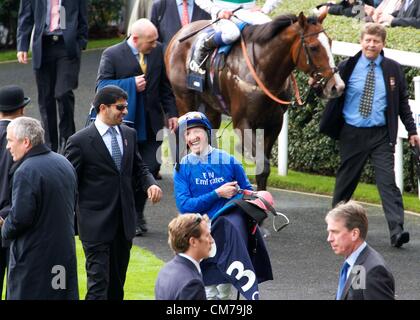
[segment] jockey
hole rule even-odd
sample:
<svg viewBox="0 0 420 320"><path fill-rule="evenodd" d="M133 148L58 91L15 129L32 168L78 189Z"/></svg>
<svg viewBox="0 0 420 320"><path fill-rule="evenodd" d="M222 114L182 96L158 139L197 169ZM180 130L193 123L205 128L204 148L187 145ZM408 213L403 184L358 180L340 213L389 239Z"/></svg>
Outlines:
<svg viewBox="0 0 420 320"><path fill-rule="evenodd" d="M264 5L261 9L256 5L255 0L194 0L197 5L212 16L212 19L220 18L221 20L215 24L213 33L203 33L197 43L198 46L190 63L190 70L198 72L207 55L215 48L235 42L240 36L240 31L237 23L245 22L249 24L262 24L272 21L268 14L283 0L266 0ZM244 8L236 11L234 17L232 11L240 5Z"/></svg>

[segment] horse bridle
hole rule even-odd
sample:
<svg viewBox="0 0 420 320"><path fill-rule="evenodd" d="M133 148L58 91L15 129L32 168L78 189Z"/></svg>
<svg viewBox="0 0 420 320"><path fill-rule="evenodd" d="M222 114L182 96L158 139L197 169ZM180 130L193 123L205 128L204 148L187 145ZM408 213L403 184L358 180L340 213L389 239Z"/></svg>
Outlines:
<svg viewBox="0 0 420 320"><path fill-rule="evenodd" d="M303 47L306 55L306 62L309 67L314 70L310 73L310 77L316 81L310 87L315 87L320 86L323 88L334 75L334 74L338 72L338 67L331 68L332 75L328 77L323 77L322 74L323 69L319 68L314 64L313 59L311 55L307 45L304 39L326 31L322 29L318 31L306 34L301 29L300 36L300 44L295 64L297 65Z"/></svg>

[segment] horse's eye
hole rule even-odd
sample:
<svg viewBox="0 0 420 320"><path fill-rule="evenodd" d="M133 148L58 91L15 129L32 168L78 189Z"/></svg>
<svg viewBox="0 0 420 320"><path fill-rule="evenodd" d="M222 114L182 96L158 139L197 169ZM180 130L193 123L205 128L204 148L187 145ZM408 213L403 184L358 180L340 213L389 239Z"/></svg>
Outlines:
<svg viewBox="0 0 420 320"><path fill-rule="evenodd" d="M309 48L311 52L315 53L319 51L319 46L310 46Z"/></svg>

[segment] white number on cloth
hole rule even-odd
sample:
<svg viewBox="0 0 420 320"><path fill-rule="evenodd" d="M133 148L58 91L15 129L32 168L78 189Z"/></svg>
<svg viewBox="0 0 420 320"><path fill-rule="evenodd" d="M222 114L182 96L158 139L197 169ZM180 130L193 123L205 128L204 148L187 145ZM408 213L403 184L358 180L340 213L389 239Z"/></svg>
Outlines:
<svg viewBox="0 0 420 320"><path fill-rule="evenodd" d="M238 270L238 274L234 277L238 280L239 280L244 277L247 277L248 279L247 283L243 286L240 288L245 292L251 288L254 284L256 279L255 273L252 271L248 269L244 270L244 265L239 261L233 261L228 268L226 272L227 274L231 276L234 270Z"/></svg>

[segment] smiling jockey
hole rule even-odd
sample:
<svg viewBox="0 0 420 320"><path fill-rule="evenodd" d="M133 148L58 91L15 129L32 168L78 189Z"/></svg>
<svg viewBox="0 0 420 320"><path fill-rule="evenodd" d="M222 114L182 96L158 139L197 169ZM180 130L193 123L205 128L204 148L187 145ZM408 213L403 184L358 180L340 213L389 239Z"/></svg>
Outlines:
<svg viewBox="0 0 420 320"><path fill-rule="evenodd" d="M235 42L240 36L240 30L237 24L243 22L253 25L256 24L263 24L272 20L268 15L282 0L266 0L264 5L261 9L256 5L255 0L195 0L196 4L205 11L211 14L213 20L220 18L221 20L215 24L213 32L200 34L198 40L196 49L190 63L190 69L196 72L198 72L207 55L215 48ZM236 11L234 17L232 11L241 5L244 8Z"/></svg>

